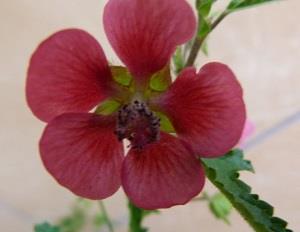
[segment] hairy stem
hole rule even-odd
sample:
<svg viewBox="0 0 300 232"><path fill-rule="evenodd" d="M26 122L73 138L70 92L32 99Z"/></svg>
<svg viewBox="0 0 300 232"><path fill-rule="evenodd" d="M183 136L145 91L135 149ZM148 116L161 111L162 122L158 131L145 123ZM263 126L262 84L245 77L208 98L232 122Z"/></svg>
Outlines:
<svg viewBox="0 0 300 232"><path fill-rule="evenodd" d="M144 232L147 230L142 226L143 216L143 209L141 209L137 207L132 203L129 201L128 205L129 211L129 232Z"/></svg>
<svg viewBox="0 0 300 232"><path fill-rule="evenodd" d="M229 13L228 11L224 11L211 25L210 31L205 35L202 37L196 36L196 37L192 45L191 50L186 63L184 67L193 66L196 59L199 51L203 43L207 37L216 27L228 14Z"/></svg>
<svg viewBox="0 0 300 232"><path fill-rule="evenodd" d="M108 214L105 206L103 202L104 201L99 201L99 203L100 209L102 213L105 220L107 226L109 230L109 232L114 232L114 230L112 222Z"/></svg>

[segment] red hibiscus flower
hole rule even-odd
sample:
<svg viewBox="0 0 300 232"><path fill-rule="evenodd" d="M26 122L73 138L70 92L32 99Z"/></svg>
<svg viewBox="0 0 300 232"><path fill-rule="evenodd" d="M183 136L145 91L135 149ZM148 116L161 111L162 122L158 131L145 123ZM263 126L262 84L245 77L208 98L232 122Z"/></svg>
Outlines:
<svg viewBox="0 0 300 232"><path fill-rule="evenodd" d="M26 86L27 101L34 114L40 119L48 123L40 141L40 154L45 167L58 182L80 196L92 199L103 199L115 193L121 185L132 202L139 207L147 209L163 208L186 203L200 192L204 184L205 174L197 157L215 157L225 154L237 143L241 135L245 119L245 109L242 97L242 90L232 71L225 65L218 63L208 63L198 72L193 68L184 69L176 80L168 85L165 92L151 89L150 80L155 75L166 75L165 80L170 80L166 72L170 58L177 46L186 42L194 36L196 25L196 20L192 10L185 0L109 0L104 11L104 25L107 36L112 46L122 61L127 67L132 78L128 84L122 85L115 80L123 77L113 73L114 68L109 66L101 47L95 39L86 32L78 29L71 29L58 32L41 43L31 58ZM107 115L89 112L108 99L117 102L117 110ZM162 114L167 116L176 133L168 133L161 129ZM125 157L122 139L129 139L131 146Z"/></svg>

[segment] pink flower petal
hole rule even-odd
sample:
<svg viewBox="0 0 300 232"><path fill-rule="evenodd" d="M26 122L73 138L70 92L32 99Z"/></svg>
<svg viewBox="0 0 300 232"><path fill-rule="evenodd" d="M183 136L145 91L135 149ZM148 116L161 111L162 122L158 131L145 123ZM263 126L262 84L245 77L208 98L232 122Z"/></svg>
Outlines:
<svg viewBox="0 0 300 232"><path fill-rule="evenodd" d="M115 123L110 118L86 113L68 113L57 117L49 123L44 132L40 142L40 151L42 160L46 168L60 184L67 188L77 195L85 198L94 199L103 199L111 195L117 191L120 185L120 180L121 164L123 160L123 145L118 141L113 133Z"/></svg>
<svg viewBox="0 0 300 232"><path fill-rule="evenodd" d="M203 188L205 180L205 175L199 160L196 159L177 138L168 134L162 132L161 139L157 142L148 145L142 150L131 149L125 159L122 170L122 184L126 193L132 202L137 206L141 208L148 209L167 208L175 205L184 204L197 195Z"/></svg>
<svg viewBox="0 0 300 232"><path fill-rule="evenodd" d="M107 96L109 88L108 85L112 79L106 58L101 47L95 39L86 32L78 29L69 29L56 33L41 43L32 56L29 67L26 88L27 101L34 114L40 119L46 122L63 113L70 112L88 112L102 100Z"/></svg>
<svg viewBox="0 0 300 232"><path fill-rule="evenodd" d="M170 88L158 101L161 108L171 119L178 135L185 141L192 146L193 150L201 157L215 157L223 155L236 145L240 138L244 126L246 114L244 105L242 89L234 74L226 65L217 62L206 64L197 74L194 68L189 68L183 71Z"/></svg>
<svg viewBox="0 0 300 232"><path fill-rule="evenodd" d="M104 15L104 27L109 40L112 46L121 59L128 67L133 75L141 81L164 67L168 62L177 45L182 44L191 39L195 32L196 26L196 20L193 12L191 8L185 0L141 0L109 0L105 8Z"/></svg>

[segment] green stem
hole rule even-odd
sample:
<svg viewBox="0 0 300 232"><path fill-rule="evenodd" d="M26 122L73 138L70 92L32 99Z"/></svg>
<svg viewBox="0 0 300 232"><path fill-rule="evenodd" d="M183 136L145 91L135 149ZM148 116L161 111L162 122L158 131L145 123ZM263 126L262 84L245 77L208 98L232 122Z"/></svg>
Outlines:
<svg viewBox="0 0 300 232"><path fill-rule="evenodd" d="M102 213L105 220L107 226L109 230L109 232L114 232L114 230L112 222L108 214L105 206L103 202L104 201L99 201L99 203L100 209Z"/></svg>
<svg viewBox="0 0 300 232"><path fill-rule="evenodd" d="M129 232L144 232L147 230L142 226L143 216L143 209L141 209L137 207L132 203L129 201L128 205L129 211Z"/></svg>
<svg viewBox="0 0 300 232"><path fill-rule="evenodd" d="M220 22L227 16L229 12L228 11L224 11L211 25L210 30L207 34L202 37L197 36L194 41L192 45L192 47L186 63L184 67L193 66L198 54L201 47L204 42L209 34L213 31Z"/></svg>

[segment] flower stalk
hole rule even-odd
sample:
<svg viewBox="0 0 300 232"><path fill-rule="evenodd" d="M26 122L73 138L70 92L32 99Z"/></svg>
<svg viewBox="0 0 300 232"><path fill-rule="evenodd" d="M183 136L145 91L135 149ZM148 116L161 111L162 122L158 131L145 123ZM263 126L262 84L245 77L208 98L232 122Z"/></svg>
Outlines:
<svg viewBox="0 0 300 232"><path fill-rule="evenodd" d="M103 216L106 224L108 228L109 232L114 232L113 224L108 214L105 206L103 202L104 201L99 201L99 206Z"/></svg>
<svg viewBox="0 0 300 232"><path fill-rule="evenodd" d="M204 36L200 37L201 36L196 36L192 45L185 67L192 66L193 66L199 52L204 42L208 36L218 25L229 13L230 12L226 10L218 16L214 22L213 21L210 27L210 31L205 34Z"/></svg>
<svg viewBox="0 0 300 232"><path fill-rule="evenodd" d="M130 201L128 202L129 216L129 232L146 232L146 229L142 227L142 222L144 217L143 216L143 209L137 207Z"/></svg>

